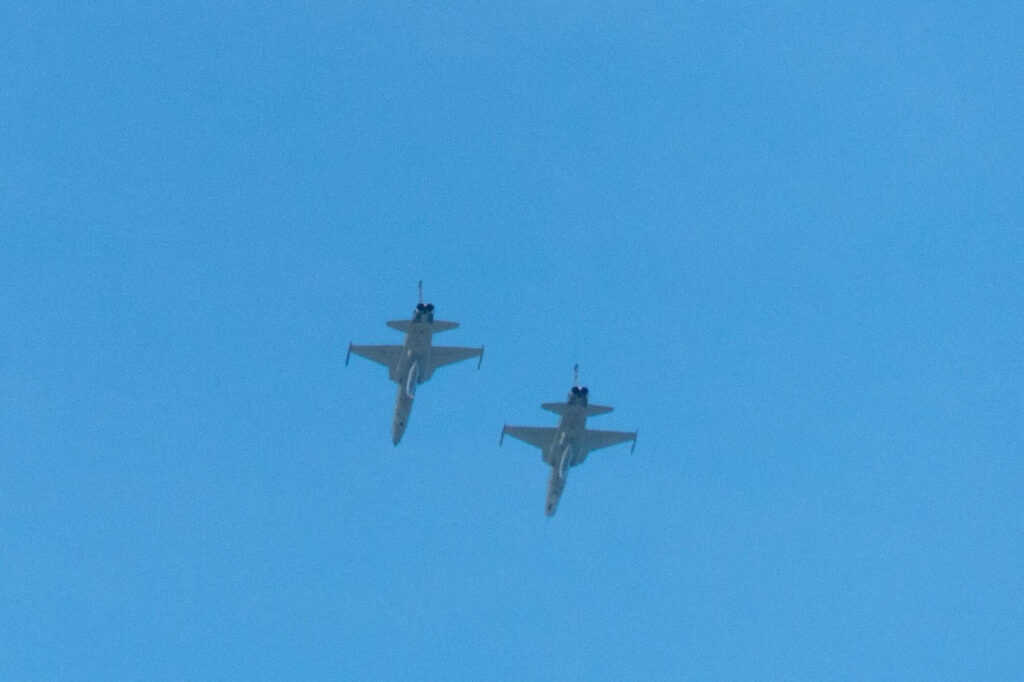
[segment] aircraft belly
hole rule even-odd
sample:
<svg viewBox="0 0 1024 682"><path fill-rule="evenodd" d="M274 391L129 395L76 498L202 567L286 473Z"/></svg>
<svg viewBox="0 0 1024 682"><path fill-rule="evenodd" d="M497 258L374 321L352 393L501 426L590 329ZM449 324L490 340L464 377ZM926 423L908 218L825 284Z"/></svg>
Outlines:
<svg viewBox="0 0 1024 682"><path fill-rule="evenodd" d="M405 384L409 376L409 372L414 366L418 365L418 371L419 377L416 383L422 383L430 376L426 370L430 367L429 362L429 354L423 352L419 349L410 345L403 351L400 362L398 364L393 379L398 383Z"/></svg>
<svg viewBox="0 0 1024 682"><path fill-rule="evenodd" d="M427 329L421 329L409 335L410 346L413 350L413 352L422 352L428 350L432 344L432 334Z"/></svg>
<svg viewBox="0 0 1024 682"><path fill-rule="evenodd" d="M397 395L392 427L393 439L393 444L397 445L401 439L407 427L413 403L413 400L407 394L404 386L399 385Z"/></svg>
<svg viewBox="0 0 1024 682"><path fill-rule="evenodd" d="M560 476L557 467L552 467L552 473L549 481L545 511L546 515L550 517L554 515L561 495L565 487L566 479Z"/></svg>
<svg viewBox="0 0 1024 682"><path fill-rule="evenodd" d="M400 384L404 383L410 368L412 366L413 360L407 346L402 352L399 360L393 368L392 373L392 380Z"/></svg>

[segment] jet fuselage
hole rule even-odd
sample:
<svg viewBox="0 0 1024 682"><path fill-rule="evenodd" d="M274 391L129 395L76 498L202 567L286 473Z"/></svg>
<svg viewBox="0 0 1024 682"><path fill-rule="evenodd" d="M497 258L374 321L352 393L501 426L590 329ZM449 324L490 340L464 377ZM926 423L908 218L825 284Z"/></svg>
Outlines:
<svg viewBox="0 0 1024 682"><path fill-rule="evenodd" d="M591 452L620 443L632 441L635 446L637 432L590 430L586 428L588 417L606 414L614 410L611 406L590 404L588 400L589 389L580 387L574 377L574 384L565 402L542 403L541 408L559 415L558 425L554 427L504 425L499 446L507 435L540 449L545 463L551 467L545 509L547 517L553 516L565 486L569 469L583 463Z"/></svg>
<svg viewBox="0 0 1024 682"><path fill-rule="evenodd" d="M354 354L386 367L389 373L389 378L398 385L392 423L392 440L395 445L400 441L407 427L418 385L427 382L437 369L474 357L478 358L478 369L483 359L483 347L433 346L433 335L458 328L459 323L435 319L433 303L422 303L422 286L421 282L420 299L410 319L386 321L386 326L405 335L402 345L366 345L350 343L345 362L348 366L350 357Z"/></svg>
<svg viewBox="0 0 1024 682"><path fill-rule="evenodd" d="M547 461L552 462L552 470L549 482L545 510L547 516L553 516L564 488L569 469L580 462L586 453L581 452L582 437L586 429L587 411L587 392L574 386L564 407L552 444L549 448Z"/></svg>
<svg viewBox="0 0 1024 682"><path fill-rule="evenodd" d="M430 350L432 346L433 326L433 312L417 308L404 341L401 357L397 365L393 379L398 383L398 388L392 426L393 444L397 445L405 432L411 413L416 387L421 381L421 368L430 366Z"/></svg>

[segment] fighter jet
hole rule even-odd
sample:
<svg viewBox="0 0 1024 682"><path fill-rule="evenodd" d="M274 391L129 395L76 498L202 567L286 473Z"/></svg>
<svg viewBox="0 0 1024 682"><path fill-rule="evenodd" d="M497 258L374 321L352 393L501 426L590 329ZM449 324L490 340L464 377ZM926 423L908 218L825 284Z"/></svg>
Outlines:
<svg viewBox="0 0 1024 682"><path fill-rule="evenodd" d="M504 425L499 445L503 442L504 436L508 435L541 449L543 461L552 467L548 488L546 504L546 516L553 516L564 487L569 469L583 463L589 452L616 444L632 441L631 453L635 448L637 432L626 432L586 430L586 417L609 413L614 408L588 403L589 388L578 386L578 365L574 370L574 383L565 403L545 403L540 406L561 416L558 428L517 426Z"/></svg>
<svg viewBox="0 0 1024 682"><path fill-rule="evenodd" d="M422 281L419 286L419 301L410 320L387 321L387 326L406 334L404 345L355 345L350 343L346 360L346 367L353 353L388 367L390 378L398 384L392 428L393 444L397 445L405 432L412 408L416 387L430 379L437 368L474 357L479 357L478 370L482 361L484 348L432 346L433 334L458 328L458 323L434 319L434 304L423 304Z"/></svg>

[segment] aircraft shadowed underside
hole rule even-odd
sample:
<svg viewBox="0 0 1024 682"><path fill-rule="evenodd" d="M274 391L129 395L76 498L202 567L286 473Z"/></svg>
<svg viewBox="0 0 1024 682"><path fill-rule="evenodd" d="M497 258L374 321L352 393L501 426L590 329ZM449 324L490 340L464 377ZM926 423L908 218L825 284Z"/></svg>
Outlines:
<svg viewBox="0 0 1024 682"><path fill-rule="evenodd" d="M626 432L591 430L586 429L586 418L612 412L612 407L588 404L589 388L578 386L578 374L565 403L543 403L542 408L560 415L558 427L503 426L501 441L508 435L541 449L544 462L551 466L552 470L549 481L545 511L547 516L553 516L565 485L569 469L582 463L591 451L631 441L635 450L637 432Z"/></svg>
<svg viewBox="0 0 1024 682"><path fill-rule="evenodd" d="M404 345L355 345L350 343L346 360L346 367L353 353L388 367L390 379L398 384L398 389L392 427L392 440L396 446L404 434L411 412L417 386L429 380L437 368L474 357L479 357L478 368L482 362L483 348L434 346L432 340L433 334L458 328L458 323L434 319L434 305L430 303L424 304L422 297L422 282L420 282L420 299L410 320L388 321L387 326L406 334Z"/></svg>

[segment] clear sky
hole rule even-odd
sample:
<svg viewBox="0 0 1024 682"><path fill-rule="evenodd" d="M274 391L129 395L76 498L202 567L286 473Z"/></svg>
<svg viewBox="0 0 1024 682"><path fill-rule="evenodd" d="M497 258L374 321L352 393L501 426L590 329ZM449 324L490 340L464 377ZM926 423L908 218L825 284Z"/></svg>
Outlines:
<svg viewBox="0 0 1024 682"><path fill-rule="evenodd" d="M1024 12L1017 3L598 3L267 3L13 3L0 10L0 670L2 679L474 678L479 679L1018 679L1024 666L1024 173ZM411 315L420 278L439 317L462 323L439 343L487 346L482 369L469 362L441 370L419 390L407 435L396 449L389 438L394 389L383 368L356 357L344 367L347 343L401 343L383 322ZM503 423L554 426L540 402L564 400L576 362L593 401L617 408L592 427L639 431L638 446L604 449L572 471L556 517L543 516L547 472L536 449L499 437Z"/></svg>

